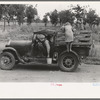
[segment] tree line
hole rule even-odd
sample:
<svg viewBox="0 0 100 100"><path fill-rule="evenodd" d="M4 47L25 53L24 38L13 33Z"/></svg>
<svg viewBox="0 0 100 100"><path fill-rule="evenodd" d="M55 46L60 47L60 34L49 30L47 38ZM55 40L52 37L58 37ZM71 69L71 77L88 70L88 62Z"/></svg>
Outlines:
<svg viewBox="0 0 100 100"><path fill-rule="evenodd" d="M35 17L35 15L39 14L38 13L36 8L36 4L33 8L33 5L29 5L19 4L0 4L0 20L4 20L4 29L5 27L5 23L7 20L8 24L8 26L11 21L14 23L15 22L16 24L16 20L17 21L19 25L23 24L26 19L27 24L31 24Z"/></svg>
<svg viewBox="0 0 100 100"><path fill-rule="evenodd" d="M87 10L87 6L81 7L83 6L78 5L70 7L70 9L59 11L59 12L55 9L54 11L46 13L44 16L43 21L45 23L45 27L46 26L48 22L48 18L47 18L49 15L50 21L52 24L52 25L56 26L59 22L60 24L60 25L68 21L69 22L72 24L73 24L74 20L77 19L76 24L77 25L78 25L80 20L80 23L82 18L82 20L84 25L86 25L87 22L91 28L92 27L95 25L97 25L98 26L100 22L100 17L99 17L97 13L96 15L96 11L91 8L90 7L88 12Z"/></svg>
<svg viewBox="0 0 100 100"><path fill-rule="evenodd" d="M100 17L96 13L96 11L90 8L88 12L86 8L87 7L83 7L79 5L74 6L70 5L72 6L68 9L60 11L55 10L51 12L47 12L44 16L42 20L42 23L43 21L46 27L48 22L48 16L50 20L50 21L52 24L52 25L56 26L57 24L61 24L60 25L68 21L68 23L69 21L72 25L75 20L76 19L77 19L76 24L76 25L80 24L80 20L83 19L83 23L85 26L87 22L91 28L92 26L96 25L99 25L100 21ZM37 22L41 21L38 16L37 18L35 17L39 14L38 13L36 6L38 5L32 6L34 5L15 4L0 4L0 20L3 20L4 22L4 28L5 26L5 22L7 21L9 26L9 23L12 21L14 23L17 21L19 25L23 24L26 20L27 24L31 24L33 21L37 21Z"/></svg>

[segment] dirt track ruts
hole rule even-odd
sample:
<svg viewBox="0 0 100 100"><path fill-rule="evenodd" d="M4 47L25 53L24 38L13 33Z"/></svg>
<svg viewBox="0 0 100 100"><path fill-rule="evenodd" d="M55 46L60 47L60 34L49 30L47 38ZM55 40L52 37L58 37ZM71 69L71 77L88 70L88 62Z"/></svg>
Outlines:
<svg viewBox="0 0 100 100"><path fill-rule="evenodd" d="M100 66L98 65L89 65L83 64L74 72L64 72L60 71L58 67L54 65L50 66L49 64L49 66L45 65L20 65L14 66L16 67L12 70L0 70L0 82L99 82L100 80Z"/></svg>

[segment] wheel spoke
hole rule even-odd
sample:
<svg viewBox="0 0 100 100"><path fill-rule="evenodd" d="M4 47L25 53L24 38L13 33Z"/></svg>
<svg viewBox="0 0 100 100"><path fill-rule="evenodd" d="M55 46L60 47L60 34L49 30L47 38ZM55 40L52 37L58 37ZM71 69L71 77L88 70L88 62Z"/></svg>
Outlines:
<svg viewBox="0 0 100 100"><path fill-rule="evenodd" d="M11 57L5 56L4 55L1 59L1 63L4 65L8 65L12 62L10 58Z"/></svg>
<svg viewBox="0 0 100 100"><path fill-rule="evenodd" d="M75 65L73 64L75 63L73 58L69 56L68 56L64 58L63 61L63 65L68 68L70 68Z"/></svg>

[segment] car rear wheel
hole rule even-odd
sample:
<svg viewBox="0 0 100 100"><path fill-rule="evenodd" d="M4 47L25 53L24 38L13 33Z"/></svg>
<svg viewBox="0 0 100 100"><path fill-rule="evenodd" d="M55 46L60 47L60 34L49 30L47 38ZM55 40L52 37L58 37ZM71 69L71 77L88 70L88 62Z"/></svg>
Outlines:
<svg viewBox="0 0 100 100"><path fill-rule="evenodd" d="M70 53L65 53L61 55L58 61L58 65L62 71L71 72L76 70L79 64L79 61L77 56L73 53L69 52Z"/></svg>
<svg viewBox="0 0 100 100"><path fill-rule="evenodd" d="M8 52L3 52L0 56L0 68L4 70L9 70L13 68L15 64L15 60L16 62L14 55L12 53Z"/></svg>

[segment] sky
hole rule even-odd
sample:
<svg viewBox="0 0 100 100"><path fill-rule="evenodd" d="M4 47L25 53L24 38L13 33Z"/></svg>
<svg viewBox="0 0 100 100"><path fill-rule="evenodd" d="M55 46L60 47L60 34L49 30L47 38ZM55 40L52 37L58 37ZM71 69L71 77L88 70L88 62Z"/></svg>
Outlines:
<svg viewBox="0 0 100 100"><path fill-rule="evenodd" d="M75 5L79 4L81 6L88 6L89 4L89 8L91 8L97 11L96 12L100 17L100 1L37 1L39 2L35 1L21 2L15 1L17 2L10 2L10 3L11 4L30 4L34 6L37 4L38 15L40 18L41 20L45 14L45 13L50 12L56 9L58 11L65 10L69 9L69 7L71 4L75 6ZM3 3L4 5L5 2L1 2L0 3ZM9 2L7 2L5 3L9 3Z"/></svg>
<svg viewBox="0 0 100 100"><path fill-rule="evenodd" d="M38 13L41 19L42 19L44 14L48 12L50 12L56 9L58 11L69 9L71 4L75 6L76 5L78 4L82 6L88 6L89 4L89 7L87 7L87 11L89 8L93 8L92 9L96 10L96 12L100 17L100 2L84 2L86 1L82 2L78 2L80 1L76 2L77 1L74 2L62 1L64 2L58 1L56 2L33 2L33 5L37 4L37 7Z"/></svg>

